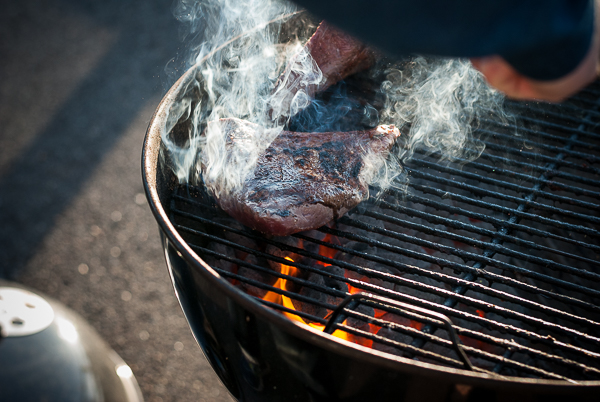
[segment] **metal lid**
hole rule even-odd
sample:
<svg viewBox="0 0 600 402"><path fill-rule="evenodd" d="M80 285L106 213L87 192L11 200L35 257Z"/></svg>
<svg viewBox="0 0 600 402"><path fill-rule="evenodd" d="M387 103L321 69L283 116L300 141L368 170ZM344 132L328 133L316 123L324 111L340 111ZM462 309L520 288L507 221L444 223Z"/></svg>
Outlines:
<svg viewBox="0 0 600 402"><path fill-rule="evenodd" d="M41 297L33 293L26 290L10 287L0 287L0 333L2 337L17 337L31 335L39 332L47 328L53 322L55 314L53 309L48 302Z"/></svg>

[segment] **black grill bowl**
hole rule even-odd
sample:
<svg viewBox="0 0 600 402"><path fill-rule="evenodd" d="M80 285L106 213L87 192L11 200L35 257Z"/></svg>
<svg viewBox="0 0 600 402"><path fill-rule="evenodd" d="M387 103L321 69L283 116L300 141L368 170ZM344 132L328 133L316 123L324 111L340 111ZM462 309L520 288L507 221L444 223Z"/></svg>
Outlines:
<svg viewBox="0 0 600 402"><path fill-rule="evenodd" d="M142 165L145 190L151 208L160 228L167 264L176 294L195 337L212 366L233 397L240 401L293 400L360 401L371 400L384 401L541 400L554 400L558 397L576 397L580 400L597 400L600 390L600 381L569 382L565 381L497 376L425 363L381 352L346 342L327 334L296 324L233 286L197 255L177 231L169 218L173 195L179 184L172 172L168 155L161 140L168 112L174 101L182 97L201 65L188 70L169 91L161 102L150 123L143 149Z"/></svg>

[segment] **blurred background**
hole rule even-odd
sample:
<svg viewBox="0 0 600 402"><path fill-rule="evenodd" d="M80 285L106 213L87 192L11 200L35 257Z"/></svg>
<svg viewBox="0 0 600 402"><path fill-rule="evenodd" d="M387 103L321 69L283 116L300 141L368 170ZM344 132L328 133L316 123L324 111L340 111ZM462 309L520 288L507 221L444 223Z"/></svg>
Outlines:
<svg viewBox="0 0 600 402"><path fill-rule="evenodd" d="M147 204L141 181L141 150L147 125L162 96L181 71L179 64L168 61L186 51L178 35L179 23L172 17L172 0L27 0L0 0L0 278L16 281L61 301L86 319L131 367L147 401L232 401L209 366L192 336L174 295L161 250L157 226ZM164 71L168 63L175 76L168 77Z"/></svg>

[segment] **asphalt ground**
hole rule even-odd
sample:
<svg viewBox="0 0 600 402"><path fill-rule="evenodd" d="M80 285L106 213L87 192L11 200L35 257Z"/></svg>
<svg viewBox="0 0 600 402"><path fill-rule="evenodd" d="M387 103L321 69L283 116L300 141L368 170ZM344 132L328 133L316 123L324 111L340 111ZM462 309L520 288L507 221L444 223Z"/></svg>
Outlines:
<svg viewBox="0 0 600 402"><path fill-rule="evenodd" d="M141 151L146 128L156 106L173 79L165 76L165 65L183 49L178 33L179 24L171 14L171 0L139 1L46 0L14 1L0 0L0 277L21 283L62 302L85 318L131 367L147 401L231 401L194 340L175 297L168 275L159 240L158 229L144 196L141 178Z"/></svg>

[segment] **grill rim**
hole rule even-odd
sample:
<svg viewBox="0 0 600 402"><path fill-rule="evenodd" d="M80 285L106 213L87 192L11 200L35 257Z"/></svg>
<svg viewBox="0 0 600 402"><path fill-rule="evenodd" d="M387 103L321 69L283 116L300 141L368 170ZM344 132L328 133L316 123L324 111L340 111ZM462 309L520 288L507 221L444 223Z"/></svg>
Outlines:
<svg viewBox="0 0 600 402"><path fill-rule="evenodd" d="M150 121L143 146L142 155L142 176L144 189L151 210L159 226L164 247L167 254L166 242L173 246L188 265L227 296L253 313L291 334L303 340L327 349L359 360L367 360L374 364L398 371L433 378L443 376L445 381L505 390L510 389L516 391L525 387L532 392L551 391L547 388L552 387L552 392L568 392L581 387L600 389L600 381L590 380L571 382L559 380L538 379L504 376L491 376L462 369L447 367L421 362L379 351L339 339L330 335L291 321L281 314L266 307L256 299L231 285L195 253L179 234L170 220L162 202L158 187L159 183L171 188L177 181L171 170L164 161L165 155L161 155L162 147L161 133L165 124L170 106L196 75L205 58L185 72L163 97ZM162 178L163 183L159 182L159 174L167 176ZM169 266L171 278L174 285L173 272ZM184 309L184 314L189 323L189 318ZM171 193L164 196L169 198Z"/></svg>

